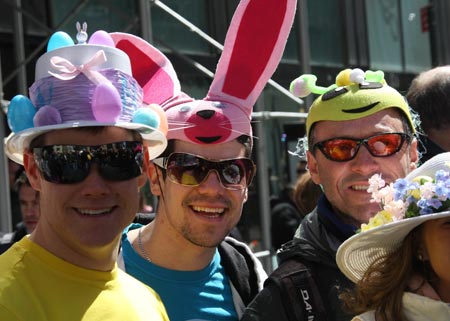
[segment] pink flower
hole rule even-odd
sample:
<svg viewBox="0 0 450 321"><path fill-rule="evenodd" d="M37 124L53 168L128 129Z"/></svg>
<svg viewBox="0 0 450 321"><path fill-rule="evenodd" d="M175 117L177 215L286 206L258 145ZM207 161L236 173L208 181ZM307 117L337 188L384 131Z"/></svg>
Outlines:
<svg viewBox="0 0 450 321"><path fill-rule="evenodd" d="M428 200L434 197L434 187L435 185L431 182L425 182L424 184L420 186L420 194L423 199L427 199Z"/></svg>
<svg viewBox="0 0 450 321"><path fill-rule="evenodd" d="M381 174L375 174L367 181L369 182L369 186L367 190L368 193L372 193L371 198L371 202L374 203L384 203L384 201L383 201L385 197L389 191L385 190L386 186L385 185L385 181L381 178Z"/></svg>
<svg viewBox="0 0 450 321"><path fill-rule="evenodd" d="M386 211L390 212L394 221L403 219L404 217L407 206L405 206L406 204L401 200L391 200L390 202L385 204L384 209Z"/></svg>
<svg viewBox="0 0 450 321"><path fill-rule="evenodd" d="M381 174L374 174L368 181L369 183L369 187L367 191L368 193L372 193L377 191L381 188L385 186L385 181L382 179Z"/></svg>

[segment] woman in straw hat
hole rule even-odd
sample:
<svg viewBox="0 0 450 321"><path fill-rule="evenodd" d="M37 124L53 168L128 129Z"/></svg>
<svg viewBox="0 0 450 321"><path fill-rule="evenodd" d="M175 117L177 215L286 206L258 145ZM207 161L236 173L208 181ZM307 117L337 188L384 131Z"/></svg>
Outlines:
<svg viewBox="0 0 450 321"><path fill-rule="evenodd" d="M361 232L349 239L341 245L337 253L337 263L342 272L357 285L353 291L346 291L341 296L346 308L358 315L352 320L401 321L430 320L450 320L450 153L443 153L434 157L412 172L404 179L400 179L386 187L381 177L376 175L370 179L370 189L373 201L382 203L382 210L366 224L361 225Z"/></svg>

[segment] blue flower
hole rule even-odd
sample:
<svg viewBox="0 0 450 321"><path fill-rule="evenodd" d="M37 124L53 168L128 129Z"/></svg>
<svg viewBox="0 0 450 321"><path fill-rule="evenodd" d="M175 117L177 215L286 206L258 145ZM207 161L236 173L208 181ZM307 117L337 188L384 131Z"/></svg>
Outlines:
<svg viewBox="0 0 450 321"><path fill-rule="evenodd" d="M426 175L421 175L414 177L409 181L403 178L398 179L390 185L384 185L376 186L368 192L372 194L372 201L380 202L382 210L374 216L375 219L369 221L369 223L361 227L363 231L370 229L374 227L398 220L436 213L450 209L450 172L442 170L437 170L434 178ZM370 182L375 176L380 174L376 174L368 181ZM450 161L447 165L450 167Z"/></svg>
<svg viewBox="0 0 450 321"><path fill-rule="evenodd" d="M409 182L406 180L402 178L400 178L395 181L393 185L394 189L394 199L397 200L403 199L405 195L406 195L409 188Z"/></svg>
<svg viewBox="0 0 450 321"><path fill-rule="evenodd" d="M442 206L442 202L440 200L436 198L433 198L426 201L426 203L427 207L431 207L437 209L438 209Z"/></svg>
<svg viewBox="0 0 450 321"><path fill-rule="evenodd" d="M434 213L432 209L427 207L423 208L422 208L419 213L421 215L425 215L432 214Z"/></svg>
<svg viewBox="0 0 450 321"><path fill-rule="evenodd" d="M436 183L435 192L438 197L441 197L448 198L450 193L450 190L446 184L446 182L439 181Z"/></svg>
<svg viewBox="0 0 450 321"><path fill-rule="evenodd" d="M436 181L446 181L450 179L450 173L443 170L438 170L435 174Z"/></svg>

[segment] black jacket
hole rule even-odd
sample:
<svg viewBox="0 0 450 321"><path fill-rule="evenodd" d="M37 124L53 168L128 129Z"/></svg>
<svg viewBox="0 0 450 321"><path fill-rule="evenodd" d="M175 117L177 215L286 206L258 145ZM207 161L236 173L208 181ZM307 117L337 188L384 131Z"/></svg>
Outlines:
<svg viewBox="0 0 450 321"><path fill-rule="evenodd" d="M231 283L239 295L240 299L239 301L234 294L233 299L238 315L242 315L245 307L252 301L261 290L263 282L267 276L261 264L248 247L243 243L238 241L231 237L226 237L224 241L221 242L218 248L221 258L221 262ZM243 304L237 303L241 300Z"/></svg>
<svg viewBox="0 0 450 321"><path fill-rule="evenodd" d="M350 236L342 232L327 217L326 213L332 213L331 207L327 199L322 195L316 209L304 218L293 240L282 246L278 254L280 265L269 277L266 281L263 289L247 308L241 321L267 320L288 321L327 320L346 321L351 320L351 316L343 312L341 308L341 303L338 296L342 289L352 287L353 283L344 276L337 267L335 260L337 248ZM286 290L286 283L281 281L282 277L295 286Z"/></svg>
<svg viewBox="0 0 450 321"><path fill-rule="evenodd" d="M16 231L9 233L6 234L1 237L0 238L0 254L1 254L11 247L14 243L20 241L24 236L28 234L24 223L23 222L19 222L16 226Z"/></svg>
<svg viewBox="0 0 450 321"><path fill-rule="evenodd" d="M276 203L272 208L271 217L271 231L272 245L274 249L278 249L285 243L292 239L302 219L300 213L293 202L287 200Z"/></svg>

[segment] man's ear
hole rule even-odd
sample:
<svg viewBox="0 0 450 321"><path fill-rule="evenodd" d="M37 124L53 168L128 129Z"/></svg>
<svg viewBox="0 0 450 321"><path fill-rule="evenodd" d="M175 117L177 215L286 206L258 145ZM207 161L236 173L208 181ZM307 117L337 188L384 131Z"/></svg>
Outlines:
<svg viewBox="0 0 450 321"><path fill-rule="evenodd" d="M248 188L246 188L244 193L245 193L243 202L246 203L248 199Z"/></svg>
<svg viewBox="0 0 450 321"><path fill-rule="evenodd" d="M147 174L149 163L150 162L149 159L150 157L148 151L148 147L146 146L144 146L144 154L143 152L144 158L142 166L142 173L138 178L138 185L139 187L143 187L147 181Z"/></svg>
<svg viewBox="0 0 450 321"><path fill-rule="evenodd" d="M41 191L41 176L39 170L35 161L32 153L27 149L23 153L24 168L26 172L27 177L30 184L36 191Z"/></svg>
<svg viewBox="0 0 450 321"><path fill-rule="evenodd" d="M163 181L164 178L163 178L161 169L156 165L152 162L149 162L147 172L150 183L150 189L152 194L156 196L160 196L162 194L161 189L161 185Z"/></svg>
<svg viewBox="0 0 450 321"><path fill-rule="evenodd" d="M417 166L419 161L418 142L416 138L414 137L411 142L409 149L410 163L411 161L410 167L411 171L415 169L416 169Z"/></svg>
<svg viewBox="0 0 450 321"><path fill-rule="evenodd" d="M307 151L307 166L311 176L311 178L315 184L320 185L321 183L320 179L318 166L317 161L314 155L309 151Z"/></svg>

